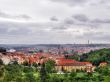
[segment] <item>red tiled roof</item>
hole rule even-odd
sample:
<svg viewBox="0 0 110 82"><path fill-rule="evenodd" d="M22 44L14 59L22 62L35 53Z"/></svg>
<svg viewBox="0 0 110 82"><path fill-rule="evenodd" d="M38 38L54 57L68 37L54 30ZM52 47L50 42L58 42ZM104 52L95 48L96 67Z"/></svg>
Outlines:
<svg viewBox="0 0 110 82"><path fill-rule="evenodd" d="M69 59L59 58L61 59L57 58L59 59L56 59L56 65L67 66L82 66L90 64L93 65L89 62L79 62L75 60Z"/></svg>
<svg viewBox="0 0 110 82"><path fill-rule="evenodd" d="M29 57L29 63L31 64L35 62L35 59L33 57Z"/></svg>
<svg viewBox="0 0 110 82"><path fill-rule="evenodd" d="M99 64L107 64L107 62L102 62Z"/></svg>

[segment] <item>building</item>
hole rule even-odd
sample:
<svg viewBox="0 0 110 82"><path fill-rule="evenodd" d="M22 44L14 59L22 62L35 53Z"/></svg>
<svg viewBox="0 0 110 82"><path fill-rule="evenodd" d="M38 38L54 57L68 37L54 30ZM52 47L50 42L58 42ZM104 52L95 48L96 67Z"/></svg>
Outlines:
<svg viewBox="0 0 110 82"><path fill-rule="evenodd" d="M107 66L107 62L101 62L99 66L100 67L106 67Z"/></svg>
<svg viewBox="0 0 110 82"><path fill-rule="evenodd" d="M94 72L95 66L94 66L89 62L81 62L74 60L70 59L58 58L60 59L56 59L56 64L55 69L58 71L65 71L70 72L74 70L75 71L83 71L90 72Z"/></svg>

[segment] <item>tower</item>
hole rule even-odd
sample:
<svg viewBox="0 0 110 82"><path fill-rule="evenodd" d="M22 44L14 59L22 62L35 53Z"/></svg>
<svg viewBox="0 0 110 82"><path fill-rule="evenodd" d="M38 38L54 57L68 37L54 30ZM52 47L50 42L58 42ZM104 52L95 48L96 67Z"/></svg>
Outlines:
<svg viewBox="0 0 110 82"><path fill-rule="evenodd" d="M88 39L88 44L90 44L90 41Z"/></svg>

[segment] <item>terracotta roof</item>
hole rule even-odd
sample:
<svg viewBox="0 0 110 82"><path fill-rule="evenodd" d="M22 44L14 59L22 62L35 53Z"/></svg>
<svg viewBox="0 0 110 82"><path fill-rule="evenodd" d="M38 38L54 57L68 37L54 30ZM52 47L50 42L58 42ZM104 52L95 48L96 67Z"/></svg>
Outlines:
<svg viewBox="0 0 110 82"><path fill-rule="evenodd" d="M107 62L102 62L99 64L107 64Z"/></svg>
<svg viewBox="0 0 110 82"><path fill-rule="evenodd" d="M57 59L56 60L56 65L61 66L80 66L89 65L87 64L92 65L90 62L79 62L75 60L69 59L59 58Z"/></svg>
<svg viewBox="0 0 110 82"><path fill-rule="evenodd" d="M35 62L35 59L33 57L29 57L29 63L31 64Z"/></svg>

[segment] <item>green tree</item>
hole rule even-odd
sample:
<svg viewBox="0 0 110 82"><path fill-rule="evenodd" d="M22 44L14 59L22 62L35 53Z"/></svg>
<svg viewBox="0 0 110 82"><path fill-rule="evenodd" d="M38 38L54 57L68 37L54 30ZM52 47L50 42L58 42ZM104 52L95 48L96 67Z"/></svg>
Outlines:
<svg viewBox="0 0 110 82"><path fill-rule="evenodd" d="M72 82L70 80L66 78L66 79L63 80L63 82Z"/></svg>
<svg viewBox="0 0 110 82"><path fill-rule="evenodd" d="M32 74L34 73L26 73L25 75L26 79L25 77L26 81L27 82L36 82L36 79L34 75Z"/></svg>
<svg viewBox="0 0 110 82"><path fill-rule="evenodd" d="M55 61L51 60L48 60L45 64L46 71L49 73L51 73L54 69L55 65Z"/></svg>
<svg viewBox="0 0 110 82"><path fill-rule="evenodd" d="M4 66L1 66L0 64L0 78L4 76Z"/></svg>
<svg viewBox="0 0 110 82"><path fill-rule="evenodd" d="M47 73L46 72L45 65L44 62L41 66L40 72L40 76L41 82L46 82Z"/></svg>
<svg viewBox="0 0 110 82"><path fill-rule="evenodd" d="M53 78L52 76L49 80L49 82L61 82L61 79L59 77L55 76Z"/></svg>
<svg viewBox="0 0 110 82"><path fill-rule="evenodd" d="M73 69L70 74L69 80L70 79L71 81L75 81L74 80L77 74Z"/></svg>
<svg viewBox="0 0 110 82"><path fill-rule="evenodd" d="M3 62L1 58L0 61L0 66L3 65Z"/></svg>
<svg viewBox="0 0 110 82"><path fill-rule="evenodd" d="M29 65L28 61L24 61L22 65L26 66L30 66Z"/></svg>
<svg viewBox="0 0 110 82"><path fill-rule="evenodd" d="M108 76L107 75L104 79L104 82L110 82L110 77Z"/></svg>
<svg viewBox="0 0 110 82"><path fill-rule="evenodd" d="M38 64L37 63L33 63L33 66L37 68L38 66Z"/></svg>
<svg viewBox="0 0 110 82"><path fill-rule="evenodd" d="M107 67L99 67L95 70L98 72L103 76L108 76L110 73L109 68Z"/></svg>
<svg viewBox="0 0 110 82"><path fill-rule="evenodd" d="M4 81L8 82L11 81L15 81L19 78L22 78L22 66L17 64L8 64L10 65L6 65L5 68L5 72Z"/></svg>
<svg viewBox="0 0 110 82"><path fill-rule="evenodd" d="M100 63L101 62L106 62L110 63L110 49L104 49L106 48L103 49L92 51L88 53L84 54L81 56L80 57L81 61L89 61L93 63L94 66L95 64L97 67Z"/></svg>
<svg viewBox="0 0 110 82"><path fill-rule="evenodd" d="M70 74L70 77L75 77L77 74L73 69Z"/></svg>
<svg viewBox="0 0 110 82"><path fill-rule="evenodd" d="M34 71L32 67L25 66L23 69L23 72L26 73L32 73Z"/></svg>
<svg viewBox="0 0 110 82"><path fill-rule="evenodd" d="M4 73L4 67L3 62L0 58L0 78L3 77Z"/></svg>

